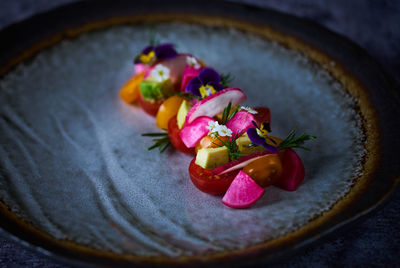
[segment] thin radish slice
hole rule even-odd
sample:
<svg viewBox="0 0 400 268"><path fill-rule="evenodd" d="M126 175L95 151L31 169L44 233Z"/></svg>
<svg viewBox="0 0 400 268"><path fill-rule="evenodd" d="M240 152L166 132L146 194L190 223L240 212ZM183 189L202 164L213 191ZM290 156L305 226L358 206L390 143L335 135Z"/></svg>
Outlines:
<svg viewBox="0 0 400 268"><path fill-rule="evenodd" d="M185 124L181 131L180 131L179 135L182 140L183 143L189 148L195 147L200 140L209 133L210 130L207 127L210 121L215 122L213 118L205 116L203 116L198 118L191 123L189 124Z"/></svg>
<svg viewBox="0 0 400 268"><path fill-rule="evenodd" d="M236 170L242 168L248 164L256 160L265 155L270 154L272 153L268 151L261 151L263 152L259 152L240 157L239 159L231 161L219 167L212 170L212 171L215 175L219 175Z"/></svg>
<svg viewBox="0 0 400 268"><path fill-rule="evenodd" d="M212 117L222 112L225 107L231 102L233 107L245 101L246 97L244 93L238 88L231 88L227 88L222 90L203 99L194 105L189 111L186 117L186 123L189 124L197 118L201 116L205 116Z"/></svg>
<svg viewBox="0 0 400 268"><path fill-rule="evenodd" d="M274 183L274 185L284 190L289 191L295 191L298 187L303 181L305 177L305 169L301 159L293 149L287 149L282 152L281 158L282 168L282 174L280 178Z"/></svg>
<svg viewBox="0 0 400 268"><path fill-rule="evenodd" d="M236 208L246 208L254 204L265 192L264 188L260 187L252 178L242 171L240 171L233 181L222 199L222 203L229 207Z"/></svg>

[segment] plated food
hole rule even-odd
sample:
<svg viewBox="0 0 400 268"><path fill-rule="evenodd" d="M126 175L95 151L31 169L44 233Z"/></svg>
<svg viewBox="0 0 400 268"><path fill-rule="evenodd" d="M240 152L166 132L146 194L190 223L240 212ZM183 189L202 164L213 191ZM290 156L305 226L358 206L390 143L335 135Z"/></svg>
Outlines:
<svg viewBox="0 0 400 268"><path fill-rule="evenodd" d="M156 117L156 126L167 131L162 133L146 133L141 135L153 137L154 144L149 150L156 148L162 153L172 144L178 151L195 155L189 166L189 175L194 185L200 190L208 194L223 195L222 203L233 208L247 208L254 204L265 192L264 188L273 185L288 191L295 191L304 179L305 175L304 166L300 158L292 148L308 149L303 144L307 141L316 137L304 133L297 137L294 128L284 140L270 135L271 119L269 107L252 107L240 105L247 99L245 94L241 89L227 85L233 80L229 74L222 75L191 54L179 54L171 43L155 45L153 39L150 45L145 47L134 60L134 74L124 85L119 92L121 99L130 104L137 101L145 112Z"/></svg>

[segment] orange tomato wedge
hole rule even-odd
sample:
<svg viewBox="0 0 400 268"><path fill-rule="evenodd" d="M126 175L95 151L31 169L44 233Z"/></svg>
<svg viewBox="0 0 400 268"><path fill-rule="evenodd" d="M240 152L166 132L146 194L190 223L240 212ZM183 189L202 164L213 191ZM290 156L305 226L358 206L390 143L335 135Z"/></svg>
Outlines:
<svg viewBox="0 0 400 268"><path fill-rule="evenodd" d="M282 164L280 158L278 154L268 154L250 163L243 168L243 172L250 176L258 185L262 187L266 187L273 184L280 177L282 173Z"/></svg>
<svg viewBox="0 0 400 268"><path fill-rule="evenodd" d="M139 96L140 90L139 86L141 81L142 81L144 76L144 72L132 76L125 84L124 84L119 93L122 100L127 103L132 103L137 100L138 96Z"/></svg>
<svg viewBox="0 0 400 268"><path fill-rule="evenodd" d="M174 116L176 116L181 105L184 99L184 98L177 96L171 96L162 103L158 110L156 117L156 126L162 129L168 129L168 123L170 119Z"/></svg>

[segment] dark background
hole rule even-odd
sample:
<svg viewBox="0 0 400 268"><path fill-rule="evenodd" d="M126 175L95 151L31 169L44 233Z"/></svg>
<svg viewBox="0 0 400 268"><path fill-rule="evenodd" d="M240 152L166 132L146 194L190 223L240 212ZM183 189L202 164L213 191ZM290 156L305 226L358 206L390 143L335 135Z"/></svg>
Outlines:
<svg viewBox="0 0 400 268"><path fill-rule="evenodd" d="M256 6L270 8L310 20L340 34L345 36L369 52L400 84L400 0L389 1L345 0L326 1L312 0L263 0L235 0L234 2L245 3ZM365 221L355 224L337 236L321 242L301 252L296 256L288 258L277 266L282 267L319 267L324 266L353 267L400 266L400 212L400 191L397 190L385 207L369 216ZM0 231L0 267L70 267L70 266L28 249L7 238L3 238L4 232ZM0 0L0 29L33 15L78 0Z"/></svg>

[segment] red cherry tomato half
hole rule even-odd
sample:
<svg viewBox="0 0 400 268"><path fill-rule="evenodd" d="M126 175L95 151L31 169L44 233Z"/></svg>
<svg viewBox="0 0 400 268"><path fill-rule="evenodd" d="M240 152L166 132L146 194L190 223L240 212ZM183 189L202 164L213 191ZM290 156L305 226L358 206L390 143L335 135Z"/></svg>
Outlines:
<svg viewBox="0 0 400 268"><path fill-rule="evenodd" d="M144 111L150 115L154 116L155 117L157 113L160 106L164 100L159 100L152 102L145 100L139 93L138 102L139 104Z"/></svg>
<svg viewBox="0 0 400 268"><path fill-rule="evenodd" d="M177 122L177 118L178 117L174 116L168 121L168 132L170 140L173 146L178 150L184 153L195 155L195 149L186 147L186 146L182 141L179 135L180 130L178 127Z"/></svg>
<svg viewBox="0 0 400 268"><path fill-rule="evenodd" d="M196 187L200 190L206 193L214 195L221 195L225 194L230 185L240 170L240 169L220 175L216 175L212 173L212 170L203 168L195 163L195 157L191 162L189 166L189 173L191 180Z"/></svg>
<svg viewBox="0 0 400 268"><path fill-rule="evenodd" d="M265 122L270 122L271 119L270 114L270 109L266 107L257 107L253 109L257 111L257 114L254 114L254 116L258 124Z"/></svg>

